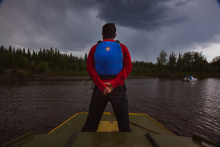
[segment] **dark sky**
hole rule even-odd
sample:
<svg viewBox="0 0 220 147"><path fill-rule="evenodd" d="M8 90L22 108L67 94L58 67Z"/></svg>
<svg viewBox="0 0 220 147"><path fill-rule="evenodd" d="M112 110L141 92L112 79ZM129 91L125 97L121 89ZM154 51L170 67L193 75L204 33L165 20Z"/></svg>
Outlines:
<svg viewBox="0 0 220 147"><path fill-rule="evenodd" d="M168 55L173 51L175 54L184 53L190 51L197 51L202 52L209 62L216 56L220 56L220 9L217 0L18 0L5 0L0 7L0 45L18 47L25 47L36 50L43 48L47 48L51 47L60 49L61 52L66 53L72 52L76 55L84 55L85 51L88 53L90 49L97 41L102 39L101 33L102 27L105 23L112 22L116 24L117 30L117 35L116 39L127 46L131 54L132 60L141 60L155 63L157 58L162 50L165 50Z"/></svg>

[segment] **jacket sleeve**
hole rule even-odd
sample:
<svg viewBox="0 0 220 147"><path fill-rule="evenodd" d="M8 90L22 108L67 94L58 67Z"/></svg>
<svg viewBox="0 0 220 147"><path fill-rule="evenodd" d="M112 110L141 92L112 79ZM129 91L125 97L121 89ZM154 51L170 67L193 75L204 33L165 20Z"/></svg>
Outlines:
<svg viewBox="0 0 220 147"><path fill-rule="evenodd" d="M96 46L98 45L96 45L92 47L89 53L87 60L87 71L91 78L94 82L97 87L103 92L104 92L104 90L107 86L108 85L104 85L98 74L95 69L94 52L95 54Z"/></svg>
<svg viewBox="0 0 220 147"><path fill-rule="evenodd" d="M123 57L123 68L117 76L116 78L110 81L111 85L115 88L118 86L122 85L123 83L124 85L124 81L127 77L131 71L132 69L132 64L130 54L126 46L122 44L120 44L122 49Z"/></svg>

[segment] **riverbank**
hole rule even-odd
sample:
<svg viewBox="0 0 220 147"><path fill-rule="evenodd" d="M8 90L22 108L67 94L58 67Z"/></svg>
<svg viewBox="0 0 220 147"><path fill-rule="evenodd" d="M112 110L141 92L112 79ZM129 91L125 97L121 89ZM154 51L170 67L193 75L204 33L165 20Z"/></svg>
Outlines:
<svg viewBox="0 0 220 147"><path fill-rule="evenodd" d="M63 75L47 74L42 74L27 76L22 76L8 75L2 74L1 76L0 74L0 78L1 82L3 80L90 80L90 76L88 75L81 75L83 76L77 75L73 75L69 76ZM177 79L182 78L182 77L171 74L168 76L167 74L166 76L160 75L154 74L156 75L132 75L132 74L127 77L129 78L172 78Z"/></svg>
<svg viewBox="0 0 220 147"><path fill-rule="evenodd" d="M90 78L87 72L85 71L64 71L54 72L48 71L44 73L41 73L35 72L25 69L15 68L17 69L6 69L4 73L0 74L0 80L23 80L25 79L42 80L46 79L51 80L55 79L65 80L69 80L82 79L89 80ZM203 78L220 78L220 74L218 73L200 73L180 72L171 72L167 70L155 70L154 72L142 73L133 73L131 72L128 77L129 78L148 78L146 77L153 78L162 78L177 79L181 79L185 76L187 75L191 75L195 77L200 79Z"/></svg>
<svg viewBox="0 0 220 147"><path fill-rule="evenodd" d="M17 80L90 80L90 76L89 75L83 76L76 75L68 76L62 75L46 74L41 74L37 75L33 75L29 77L14 76L6 75L0 75L0 81ZM172 74L166 75L161 75L157 74L151 75L132 75L132 74L127 77L128 78L159 78L176 79L181 79L184 77ZM210 78L208 77L199 77L199 79L204 78ZM218 78L220 77L216 77L214 78ZM198 78L197 76L196 78Z"/></svg>
<svg viewBox="0 0 220 147"><path fill-rule="evenodd" d="M2 74L0 78L1 82L3 80L90 80L90 76L68 76L58 75L60 76L56 75L41 75L29 77L25 77L11 76L7 76L3 75L2 77ZM157 76L153 75L151 76L128 76L128 78L157 78L162 76Z"/></svg>
<svg viewBox="0 0 220 147"><path fill-rule="evenodd" d="M0 80L25 80L23 79L32 80L45 80L43 79L47 80L45 79L50 80L60 80L58 79L62 80L81 79L89 80L91 78L88 76L66 76L58 75L48 74L44 74L42 75L35 75L28 77L12 76L5 75L1 75Z"/></svg>

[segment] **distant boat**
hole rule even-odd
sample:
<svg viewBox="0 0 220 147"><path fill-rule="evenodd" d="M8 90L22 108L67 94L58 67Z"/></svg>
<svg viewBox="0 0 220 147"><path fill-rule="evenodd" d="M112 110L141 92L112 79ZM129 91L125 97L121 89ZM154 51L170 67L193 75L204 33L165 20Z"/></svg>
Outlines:
<svg viewBox="0 0 220 147"><path fill-rule="evenodd" d="M183 81L190 82L194 82L198 80L198 78L194 78L193 76L184 76Z"/></svg>

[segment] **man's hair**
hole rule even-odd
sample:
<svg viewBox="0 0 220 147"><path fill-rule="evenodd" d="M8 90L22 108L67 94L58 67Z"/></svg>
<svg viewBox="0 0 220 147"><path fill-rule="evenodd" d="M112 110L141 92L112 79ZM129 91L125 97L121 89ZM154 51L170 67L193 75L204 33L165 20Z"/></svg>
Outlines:
<svg viewBox="0 0 220 147"><path fill-rule="evenodd" d="M108 23L104 25L102 29L103 37L109 39L113 39L115 37L116 33L116 27L114 23Z"/></svg>

